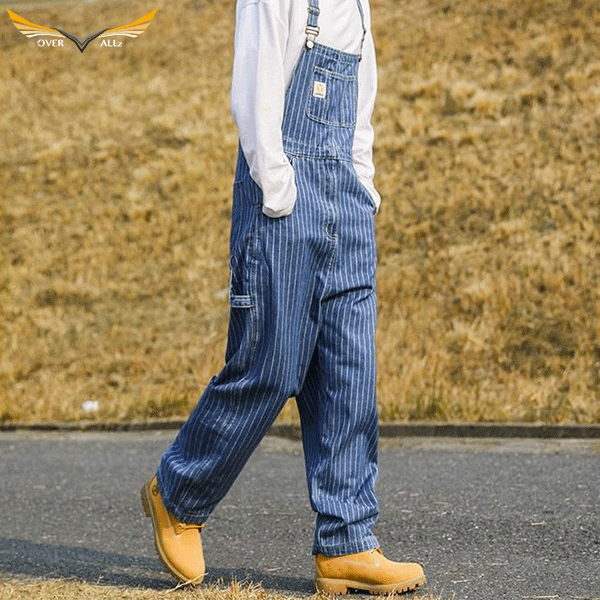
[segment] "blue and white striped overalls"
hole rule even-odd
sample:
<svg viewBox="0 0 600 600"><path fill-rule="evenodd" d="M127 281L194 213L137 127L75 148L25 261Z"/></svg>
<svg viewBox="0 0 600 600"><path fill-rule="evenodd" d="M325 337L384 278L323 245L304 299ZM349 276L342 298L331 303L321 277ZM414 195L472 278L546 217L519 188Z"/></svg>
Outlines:
<svg viewBox="0 0 600 600"><path fill-rule="evenodd" d="M213 378L171 447L164 454L157 476L166 507L184 523L204 523L231 485L289 397L295 396L300 414L310 501L317 515L313 552L336 556L364 551L379 546L371 530L378 517L378 504L373 490L377 471L377 412L375 388L375 329L376 325L374 203L353 169L352 150L357 111L359 56L316 43L318 0L310 0L306 42L286 92L282 135L285 151L294 168L298 195L292 215L275 220L262 213L262 191L251 178L243 153L239 151L234 190L230 247L230 320L225 367Z"/></svg>

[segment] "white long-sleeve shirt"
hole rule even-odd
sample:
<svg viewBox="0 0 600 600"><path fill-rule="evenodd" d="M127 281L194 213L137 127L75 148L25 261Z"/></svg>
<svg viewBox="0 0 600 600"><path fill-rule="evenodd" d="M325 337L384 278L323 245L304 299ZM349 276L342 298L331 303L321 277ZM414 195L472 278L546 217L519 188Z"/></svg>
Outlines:
<svg viewBox="0 0 600 600"><path fill-rule="evenodd" d="M263 191L263 212L272 217L282 217L292 212L296 199L296 189L294 171L283 150L282 127L285 91L306 40L307 0L237 0L231 97L231 109L239 133L242 150L249 166L251 177ZM374 167L372 158L373 130L370 122L376 95L377 80L375 51L370 30L370 13L368 0L360 0L364 15L366 32L358 76L358 107L356 128L353 145L353 163L359 179L371 196L376 207L380 205L380 197L373 184ZM319 32L316 42L352 54L360 54L363 34L360 12L356 0L320 0Z"/></svg>

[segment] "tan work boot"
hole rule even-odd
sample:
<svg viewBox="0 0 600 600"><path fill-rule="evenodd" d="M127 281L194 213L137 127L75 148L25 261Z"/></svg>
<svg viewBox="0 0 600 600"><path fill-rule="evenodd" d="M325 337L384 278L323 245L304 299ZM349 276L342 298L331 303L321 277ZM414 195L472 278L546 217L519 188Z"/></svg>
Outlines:
<svg viewBox="0 0 600 600"><path fill-rule="evenodd" d="M141 494L142 505L147 516L151 517L155 536L155 546L161 560L167 569L177 578L184 583L195 584L201 583L205 574L205 565L200 534L203 525L192 525L182 523L167 511L163 503L155 475L142 487Z"/></svg>
<svg viewBox="0 0 600 600"><path fill-rule="evenodd" d="M318 553L316 557L316 589L331 594L346 594L349 589L365 591L378 594L385 593L412 591L426 582L422 567L415 563L400 563L391 561L385 558L381 550L378 548L364 552L336 557L327 557Z"/></svg>

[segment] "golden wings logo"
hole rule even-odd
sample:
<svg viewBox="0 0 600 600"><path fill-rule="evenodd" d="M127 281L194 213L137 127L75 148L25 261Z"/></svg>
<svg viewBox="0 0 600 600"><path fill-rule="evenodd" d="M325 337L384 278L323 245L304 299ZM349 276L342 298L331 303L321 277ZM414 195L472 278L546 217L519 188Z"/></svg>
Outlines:
<svg viewBox="0 0 600 600"><path fill-rule="evenodd" d="M71 40L77 46L82 54L90 42L97 38L114 38L118 36L124 36L136 38L144 32L150 24L157 10L156 9L135 22L115 28L106 28L82 38L58 28L50 28L32 23L21 17L12 11L7 9L7 11L16 28L24 35L29 38L39 38L44 37L59 38L55 40L39 39L38 45L59 46L63 46L63 38ZM120 42L117 44L114 39L112 45L109 40L103 40L102 45L111 46L121 46Z"/></svg>

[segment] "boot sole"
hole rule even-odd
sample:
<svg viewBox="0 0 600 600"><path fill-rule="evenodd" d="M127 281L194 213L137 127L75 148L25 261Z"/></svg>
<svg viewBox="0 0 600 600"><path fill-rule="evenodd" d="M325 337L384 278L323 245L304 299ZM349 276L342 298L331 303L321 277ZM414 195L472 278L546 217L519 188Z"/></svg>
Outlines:
<svg viewBox="0 0 600 600"><path fill-rule="evenodd" d="M147 517L151 518L154 532L154 542L157 553L162 563L170 573L182 583L192 585L203 583L204 575L198 577L191 581L178 571L170 562L163 550L159 539L157 523L158 519L152 503L150 499L149 481L141 488L141 503L144 511Z"/></svg>
<svg viewBox="0 0 600 600"><path fill-rule="evenodd" d="M356 581L340 579L316 578L316 586L317 590L333 595L342 594L347 594L349 590L364 591L374 594L379 594L402 593L412 591L425 584L425 577L419 576L407 581L393 584L368 584Z"/></svg>

